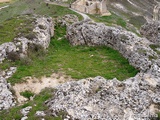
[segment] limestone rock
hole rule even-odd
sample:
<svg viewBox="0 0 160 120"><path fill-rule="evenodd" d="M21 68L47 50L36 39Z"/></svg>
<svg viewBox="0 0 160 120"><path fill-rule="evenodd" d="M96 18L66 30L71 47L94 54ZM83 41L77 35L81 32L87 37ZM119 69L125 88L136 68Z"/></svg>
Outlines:
<svg viewBox="0 0 160 120"><path fill-rule="evenodd" d="M156 116L157 108L157 104L159 104L160 102L159 98L160 96L160 89L159 84L160 86L158 79L157 79L152 76L148 76L147 74L143 74L141 73L134 77L121 82L116 79L111 80L107 80L101 77L92 78L84 79L77 81L68 82L58 86L53 98L47 102L49 109L52 113L52 115L55 115L61 111L66 111L69 116L74 119L84 120L95 119L102 120L100 119L110 120L114 119L119 120L127 120L131 119L135 120L138 119L142 120L146 120L146 117L152 116ZM154 84L151 82L154 81Z"/></svg>
<svg viewBox="0 0 160 120"><path fill-rule="evenodd" d="M0 61L1 63L4 59L8 58L12 60L15 60L21 58L25 56L27 56L28 49L30 49L30 47L34 47L35 49L39 49L40 47L44 49L45 49L49 46L50 40L50 39L54 34L54 26L52 20L52 18L48 18L36 16L35 22L34 26L33 31L29 31L27 37L22 35L17 38L14 39L13 42L3 43L5 44L0 45Z"/></svg>
<svg viewBox="0 0 160 120"><path fill-rule="evenodd" d="M156 22L155 21L147 23L146 23L141 27L140 32L141 34L149 40L154 43L160 43L160 22Z"/></svg>
<svg viewBox="0 0 160 120"><path fill-rule="evenodd" d="M7 109L8 109L13 106L14 106L16 102L11 91L10 92L11 87L10 84L7 83L6 79L10 77L16 72L16 68L15 67L11 67L11 68L5 71L1 72L0 73L0 110Z"/></svg>
<svg viewBox="0 0 160 120"><path fill-rule="evenodd" d="M24 115L22 116L27 116L30 111L32 108L32 106L28 106L28 107L21 109L20 112Z"/></svg>
<svg viewBox="0 0 160 120"><path fill-rule="evenodd" d="M39 116L43 117L47 115L43 112L45 111L36 111L36 115Z"/></svg>
<svg viewBox="0 0 160 120"><path fill-rule="evenodd" d="M74 23L79 21L78 17L76 15L70 14L68 14L62 17L58 17L56 20L57 23L63 26L68 26Z"/></svg>

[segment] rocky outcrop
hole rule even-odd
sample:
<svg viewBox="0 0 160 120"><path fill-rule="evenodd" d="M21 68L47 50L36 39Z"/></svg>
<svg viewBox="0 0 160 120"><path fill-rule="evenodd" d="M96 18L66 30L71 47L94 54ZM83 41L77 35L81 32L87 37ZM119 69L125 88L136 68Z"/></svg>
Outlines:
<svg viewBox="0 0 160 120"><path fill-rule="evenodd" d="M156 43L160 43L160 22L156 22L152 21L154 22L150 22L143 25L140 30L141 35L142 35L152 42L158 44Z"/></svg>
<svg viewBox="0 0 160 120"><path fill-rule="evenodd" d="M10 92L11 88L10 84L8 84L6 80L6 79L12 76L13 73L15 73L16 69L15 67L11 67L11 68L5 71L1 71L0 74L0 110L7 109L15 105L15 100L11 91Z"/></svg>
<svg viewBox="0 0 160 120"><path fill-rule="evenodd" d="M62 26L68 26L74 23L79 21L78 17L76 15L72 14L69 14L65 15L63 17L59 17L55 19L56 23L61 25Z"/></svg>
<svg viewBox="0 0 160 120"><path fill-rule="evenodd" d="M116 79L111 80L107 80L101 77L92 78L84 79L78 81L68 82L61 85L57 87L57 90L53 98L47 102L47 104L53 116L56 116L58 112L64 111L70 116L74 119L83 120L91 120L95 119L102 120L114 120L112 119L121 120L146 120L151 117L153 118L158 116L155 114L158 110L157 104L160 104L160 83L158 79L154 78L154 76L149 76L146 74L141 73L133 77L121 82Z"/></svg>
<svg viewBox="0 0 160 120"><path fill-rule="evenodd" d="M32 22L34 22L33 31L28 31L27 35L20 35L19 37L14 39L13 42L5 43L1 45L0 46L0 62L1 62L9 56L16 56L21 58L22 57L27 56L28 48L29 50L32 46L35 49L41 48L45 49L49 46L50 40L54 33L54 27L51 18L39 17L36 16L35 21Z"/></svg>
<svg viewBox="0 0 160 120"><path fill-rule="evenodd" d="M159 56L150 46L153 43L144 38L141 38L136 35L121 28L118 28L106 26L104 24L100 23L96 23L89 21L81 21L83 22L79 22L72 25L67 28L67 37L69 41L72 45L77 45L102 46L109 46L119 51L123 56L129 60L130 64L137 68L138 69L143 72L151 72L151 68L156 65L158 68L159 70L160 66L157 63ZM159 73L156 75L160 77L160 74Z"/></svg>

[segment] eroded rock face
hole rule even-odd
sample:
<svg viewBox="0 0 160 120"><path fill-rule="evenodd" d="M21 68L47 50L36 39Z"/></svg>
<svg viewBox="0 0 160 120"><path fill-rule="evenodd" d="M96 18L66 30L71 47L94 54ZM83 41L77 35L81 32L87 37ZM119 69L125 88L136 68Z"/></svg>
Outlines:
<svg viewBox="0 0 160 120"><path fill-rule="evenodd" d="M131 119L136 120L136 119L145 120L151 116L156 116L157 109L157 105L160 104L160 87L159 80L153 77L146 74L139 74L134 77L121 82L116 79L111 80L107 80L101 77L92 78L84 79L78 81L68 82L61 85L57 87L57 92L56 90L55 95L47 104L52 112L53 115L55 115L61 111L66 111L73 119L86 120L92 119L105 120L110 120L114 119L119 120L127 120Z"/></svg>
<svg viewBox="0 0 160 120"><path fill-rule="evenodd" d="M152 21L154 22L150 22L143 25L140 30L140 33L145 37L152 42L157 44L158 43L159 45L160 41L160 22L158 22Z"/></svg>
<svg viewBox="0 0 160 120"><path fill-rule="evenodd" d="M28 35L27 36L23 36L23 35L19 37L14 39L13 42L5 43L1 45L0 46L0 62L1 62L6 58L7 58L9 54L13 54L10 56L19 55L20 58L21 57L27 56L27 53L30 46L34 47L38 49L39 46L44 49L45 49L49 46L50 40L50 39L54 34L54 26L52 20L52 18L38 17L36 17L34 25L33 31L29 31Z"/></svg>
<svg viewBox="0 0 160 120"><path fill-rule="evenodd" d="M11 68L5 71L1 71L0 74L0 110L7 109L8 109L13 106L15 105L15 100L11 91L10 90L11 86L7 83L6 79L12 76L12 74L14 74L16 70L16 69L15 67L11 67Z"/></svg>

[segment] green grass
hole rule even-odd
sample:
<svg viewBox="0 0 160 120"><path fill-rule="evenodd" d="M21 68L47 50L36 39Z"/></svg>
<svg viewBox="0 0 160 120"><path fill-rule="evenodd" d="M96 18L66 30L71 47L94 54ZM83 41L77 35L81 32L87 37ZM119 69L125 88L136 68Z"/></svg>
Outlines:
<svg viewBox="0 0 160 120"><path fill-rule="evenodd" d="M18 0L16 1L12 3L11 3L9 7L1 10L0 13L0 23L5 21L6 20L12 18L10 17L14 17L18 15L31 14L35 14L49 16L54 17L63 16L67 14L76 14L81 20L82 18L83 17L78 14L72 11L66 7L59 6L53 5L48 5L42 0Z"/></svg>
<svg viewBox="0 0 160 120"><path fill-rule="evenodd" d="M30 91L23 91L25 92L21 92L20 95L24 96L26 98L31 99L29 98L35 96L33 95L35 94Z"/></svg>
<svg viewBox="0 0 160 120"><path fill-rule="evenodd" d="M101 22L105 23L105 24L110 26L115 25L119 25L123 27L124 28L126 28L126 24L125 20L124 20L120 17L113 13L112 12L110 16L106 16L94 15L88 15L97 22Z"/></svg>
<svg viewBox="0 0 160 120"><path fill-rule="evenodd" d="M41 117L38 117L35 115L36 111L46 111L48 110L48 107L43 103L47 100L53 96L53 94L54 90L52 89L46 88L48 89L42 90L42 92L38 95L36 95L34 99L32 100L34 101L29 101L29 102L24 104L24 105L14 107L10 109L6 110L0 111L0 120L11 120L16 119L14 120L19 120L23 117L21 113L20 112L21 109L26 107L28 106L32 106L32 108L28 115L28 120L41 120ZM61 114L57 117L53 117L48 114L48 115L44 117L47 120L62 120L62 116ZM45 112L47 113L49 112Z"/></svg>
<svg viewBox="0 0 160 120"><path fill-rule="evenodd" d="M0 25L0 44L7 42L11 42L18 34L22 34L24 35L33 30L32 19L34 18L30 19L32 18L27 18L27 16L20 16L12 18L11 18L5 21L1 24Z"/></svg>
<svg viewBox="0 0 160 120"><path fill-rule="evenodd" d="M121 80L134 76L138 71L128 63L128 62L119 52L108 47L103 47L105 46L99 47L77 46L74 47L70 45L68 41L64 38L65 32L65 28L56 25L55 30L55 34L54 38L51 39L51 42L47 52L42 52L41 50L37 52L31 52L30 58L24 59L20 61L13 62L5 61L4 62L0 67L1 69L5 69L10 66L17 66L17 72L10 78L7 80L12 84L22 82L24 82L22 78L29 76L39 77L44 75L48 76L52 74L53 72L58 71L62 71L69 75L73 78L78 79L86 78L89 77L102 76L108 79L112 79L112 78L116 77L120 80ZM58 38L63 38L59 41Z"/></svg>

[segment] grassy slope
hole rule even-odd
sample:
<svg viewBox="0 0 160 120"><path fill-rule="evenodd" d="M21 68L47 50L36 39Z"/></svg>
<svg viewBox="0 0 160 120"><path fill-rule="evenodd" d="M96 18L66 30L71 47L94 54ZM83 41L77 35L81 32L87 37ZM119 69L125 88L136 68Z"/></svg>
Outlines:
<svg viewBox="0 0 160 120"><path fill-rule="evenodd" d="M116 77L120 80L122 80L135 75L138 71L131 66L126 59L122 57L122 56L119 52L112 49L108 47L93 47L81 46L73 47L69 45L68 41L64 38L65 32L65 28L58 26L57 25L54 38L51 39L51 42L47 52L44 52L40 51L37 53L32 53L31 56L32 60L28 59L23 60L15 62L16 63L5 61L4 63L0 68L5 69L10 66L17 66L18 68L17 72L7 81L11 82L13 84L19 82L23 82L22 78L26 77L27 76L33 76L38 77L44 75L50 75L54 71L62 71L74 78L76 79L80 79L88 77L94 77L99 75L109 79ZM57 39L62 38L61 41Z"/></svg>
<svg viewBox="0 0 160 120"><path fill-rule="evenodd" d="M18 15L29 14L36 14L49 16L53 17L62 16L66 14L74 14L78 15L78 17L82 19L82 17L76 13L65 7L53 5L49 5L43 2L45 1L42 0L18 0L16 1L12 3L11 3L9 7L1 10L0 13L0 23L4 22L6 20L12 18L10 17L14 17Z"/></svg>

